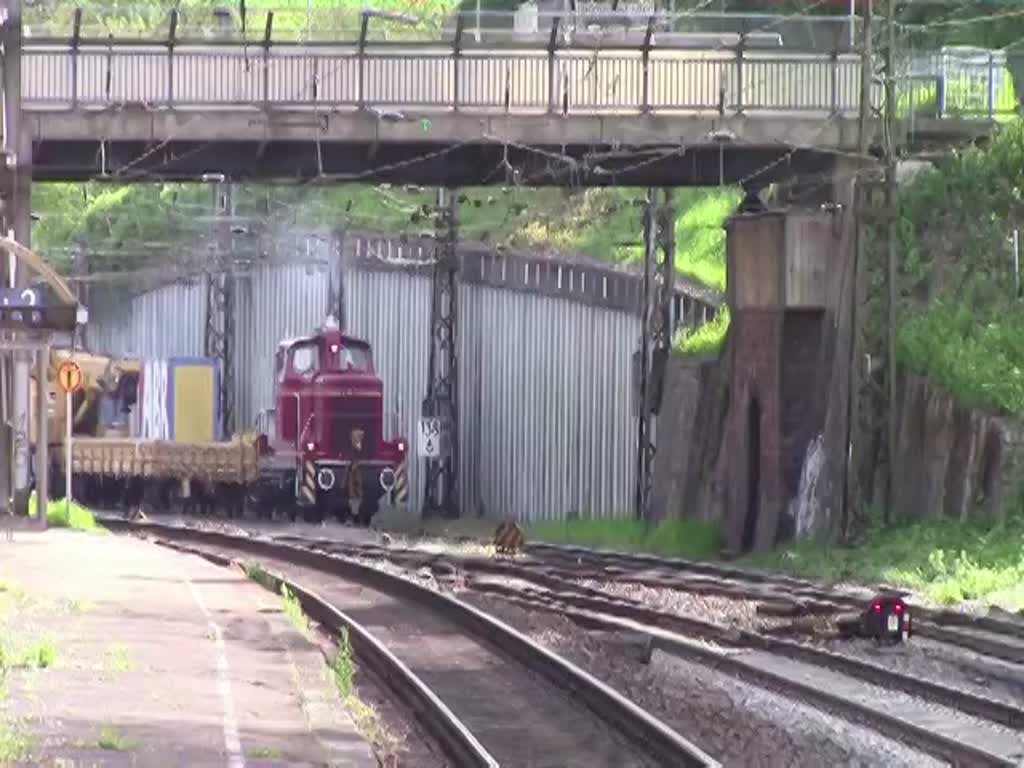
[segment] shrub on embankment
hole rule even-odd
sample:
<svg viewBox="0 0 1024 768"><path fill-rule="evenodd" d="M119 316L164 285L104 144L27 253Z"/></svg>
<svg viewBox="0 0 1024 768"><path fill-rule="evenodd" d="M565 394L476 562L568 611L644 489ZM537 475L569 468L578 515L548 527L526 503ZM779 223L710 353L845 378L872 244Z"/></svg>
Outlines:
<svg viewBox="0 0 1024 768"><path fill-rule="evenodd" d="M965 404L1007 414L1024 415L1024 302L1016 295L1010 239L1014 229L1024 227L1024 122L1016 121L1001 127L988 148L955 152L938 163L936 170L919 174L900 190L898 208L902 303L897 352L900 363L940 384ZM881 249L876 239L876 296L882 292L879 278Z"/></svg>
<svg viewBox="0 0 1024 768"><path fill-rule="evenodd" d="M188 184L42 184L35 185L33 193L40 216L32 236L38 250L59 268L67 266L74 251L71 244L82 243L93 271L123 273L146 268L165 269L168 262L187 267L190 251L200 256L206 251L194 245L207 235L207 225L196 221L197 214L209 211L209 191ZM490 187L461 189L458 194L459 238L526 250L575 253L616 264L638 265L643 255L642 240L644 189L608 188L573 191L545 188ZM262 222L268 230L306 232L327 227L415 238L432 233L433 190L362 184L293 188L249 184L235 187L236 215ZM721 225L739 200L739 191L730 187L676 190L675 263L677 273L722 292L725 286L725 235ZM165 244L164 248L149 247L154 243Z"/></svg>
<svg viewBox="0 0 1024 768"><path fill-rule="evenodd" d="M912 376L901 375L899 443L896 447L900 477L891 514L894 519L919 519L949 515L964 521L986 518L997 523L1024 512L1024 303L1016 291L1011 243L1013 231L1024 224L1024 123L1016 121L1000 127L986 147L955 151L901 185L897 198L898 308L897 361L903 370L925 378L926 386ZM869 225L867 324L867 352L878 358L884 348L886 321L886 258L884 223L878 217ZM880 376L863 404L864 423L874 422L875 440L862 440L861 445L874 444L876 453L861 457L861 488L870 490L884 459L884 382ZM861 493L870 502L872 494L866 490Z"/></svg>

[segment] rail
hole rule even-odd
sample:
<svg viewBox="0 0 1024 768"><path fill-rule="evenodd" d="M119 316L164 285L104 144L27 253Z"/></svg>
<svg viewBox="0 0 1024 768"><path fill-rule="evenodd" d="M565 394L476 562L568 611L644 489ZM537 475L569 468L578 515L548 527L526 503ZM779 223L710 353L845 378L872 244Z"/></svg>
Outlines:
<svg viewBox="0 0 1024 768"><path fill-rule="evenodd" d="M23 101L27 110L126 108L201 110L212 108L297 109L353 108L376 111L381 120L404 120L406 115L381 110L400 109L577 115L674 113L854 115L859 109L861 62L857 54L845 53L839 43L827 54L760 47L755 31L713 36L715 44L700 36L657 33L658 17L650 16L645 27L614 34L579 32L567 37L561 33L562 17L556 15L543 33L480 40L467 33L462 15L448 40L376 40L369 37L369 16L364 13L358 35L353 41L281 41L273 39L273 13L267 13L263 37L257 40L179 38L174 11L163 40L82 38L79 15L69 37L26 37L23 66ZM899 78L899 108L907 115L993 118L1016 110L1016 100L1000 98L1003 69L989 61L964 60L954 76L916 72ZM882 104L882 87L873 85L875 106Z"/></svg>
<svg viewBox="0 0 1024 768"><path fill-rule="evenodd" d="M569 695L603 721L664 765L718 768L719 763L666 725L604 683L495 618L455 598L421 585L403 576L380 570L351 559L281 542L149 522L142 523L104 516L101 522L114 530L150 535L175 542L215 546L257 557L265 557L347 579L400 600L408 600L450 620L474 638L479 638Z"/></svg>

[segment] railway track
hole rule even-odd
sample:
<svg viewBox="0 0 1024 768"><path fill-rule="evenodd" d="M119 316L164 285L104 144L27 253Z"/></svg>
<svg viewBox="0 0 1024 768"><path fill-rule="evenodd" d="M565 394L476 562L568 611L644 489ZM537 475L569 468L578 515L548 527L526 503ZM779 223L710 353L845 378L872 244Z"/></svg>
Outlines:
<svg viewBox="0 0 1024 768"><path fill-rule="evenodd" d="M530 555L539 561L552 564L559 563L572 570L584 565L602 572L602 578L725 596L748 596L757 592L762 599L793 605L808 613L834 613L846 610L862 610L867 596L827 589L806 580L723 565L570 546L534 543L528 549ZM1024 664L1024 616L1017 620L977 616L915 605L916 634L1016 664Z"/></svg>
<svg viewBox="0 0 1024 768"><path fill-rule="evenodd" d="M517 561L520 566L543 570L545 574L566 579L588 579L638 585L734 599L762 601L787 610L791 616L835 615L863 610L868 601L869 592L857 595L827 589L808 581L712 564L544 544L530 544L526 559ZM1024 665L1024 622L969 615L946 610L936 610L914 605L914 631L917 636L1017 665ZM349 554L368 553L396 560L403 557L424 558L423 550L365 545L330 544L348 547ZM445 555L472 568L516 574L515 567L507 562ZM279 534L276 539L284 541L309 541L314 539Z"/></svg>
<svg viewBox="0 0 1024 768"><path fill-rule="evenodd" d="M226 563L243 556L253 558L274 579L287 581L312 617L331 627L349 626L355 652L419 719L456 766L601 766L631 768L654 766L718 766L717 762L669 728L601 682L497 620L452 597L346 557L320 552L297 544L106 517L104 523L113 529L149 535L164 543L189 545L194 551Z"/></svg>
<svg viewBox="0 0 1024 768"><path fill-rule="evenodd" d="M862 723L882 733L956 765L1024 765L1024 710L1021 706L966 692L940 682L897 672L882 665L817 647L657 610L583 586L530 563L482 558L432 557L423 551L376 547L287 536L287 540L304 547L353 556L385 558L396 565L415 570L432 564L464 570L466 588L496 595L529 608L556 612L586 627L646 634L657 648L671 654L717 668L730 675L803 700L853 722ZM512 586L507 580L519 580L529 586ZM572 573L577 579L596 573Z"/></svg>

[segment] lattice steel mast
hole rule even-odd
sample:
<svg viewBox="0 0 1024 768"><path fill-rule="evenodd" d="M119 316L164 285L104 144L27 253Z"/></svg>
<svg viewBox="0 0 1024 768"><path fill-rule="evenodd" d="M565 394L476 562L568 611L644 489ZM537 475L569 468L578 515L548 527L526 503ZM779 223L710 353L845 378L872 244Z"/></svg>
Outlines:
<svg viewBox="0 0 1024 768"><path fill-rule="evenodd" d="M206 270L206 320L204 345L205 355L219 361L221 381L219 397L220 407L220 427L224 437L230 436L234 428L234 403L235 387L234 364L234 307L231 245L232 241L228 216L234 215L234 199L232 184L213 183L211 187L212 209L215 225L215 250L214 255Z"/></svg>
<svg viewBox="0 0 1024 768"><path fill-rule="evenodd" d="M637 404L638 408L638 425L636 455L635 515L637 520L646 520L649 516L656 446L654 438L652 418L660 409L665 367L671 346L672 326L672 304L674 292L674 213L671 190L665 189L663 205L658 204L658 190L651 188L648 192L644 218L644 258L641 303L641 339L638 363L639 381ZM657 292L652 291L652 271L657 267ZM655 265L659 248L662 253L661 262Z"/></svg>
<svg viewBox="0 0 1024 768"><path fill-rule="evenodd" d="M459 513L457 480L458 458L458 307L457 303L458 275L456 202L451 190L438 189L435 211L435 261L432 282L431 332L428 368L428 394L423 406L423 416L441 420L441 456L427 460L423 516L439 514L455 518Z"/></svg>

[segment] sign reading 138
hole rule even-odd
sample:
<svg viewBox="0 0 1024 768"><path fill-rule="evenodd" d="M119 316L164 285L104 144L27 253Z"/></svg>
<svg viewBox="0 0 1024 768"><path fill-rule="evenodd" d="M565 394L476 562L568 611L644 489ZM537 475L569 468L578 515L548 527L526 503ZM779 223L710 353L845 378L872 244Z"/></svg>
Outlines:
<svg viewBox="0 0 1024 768"><path fill-rule="evenodd" d="M418 455L423 458L439 458L441 455L441 420L437 418L420 418L418 426Z"/></svg>

